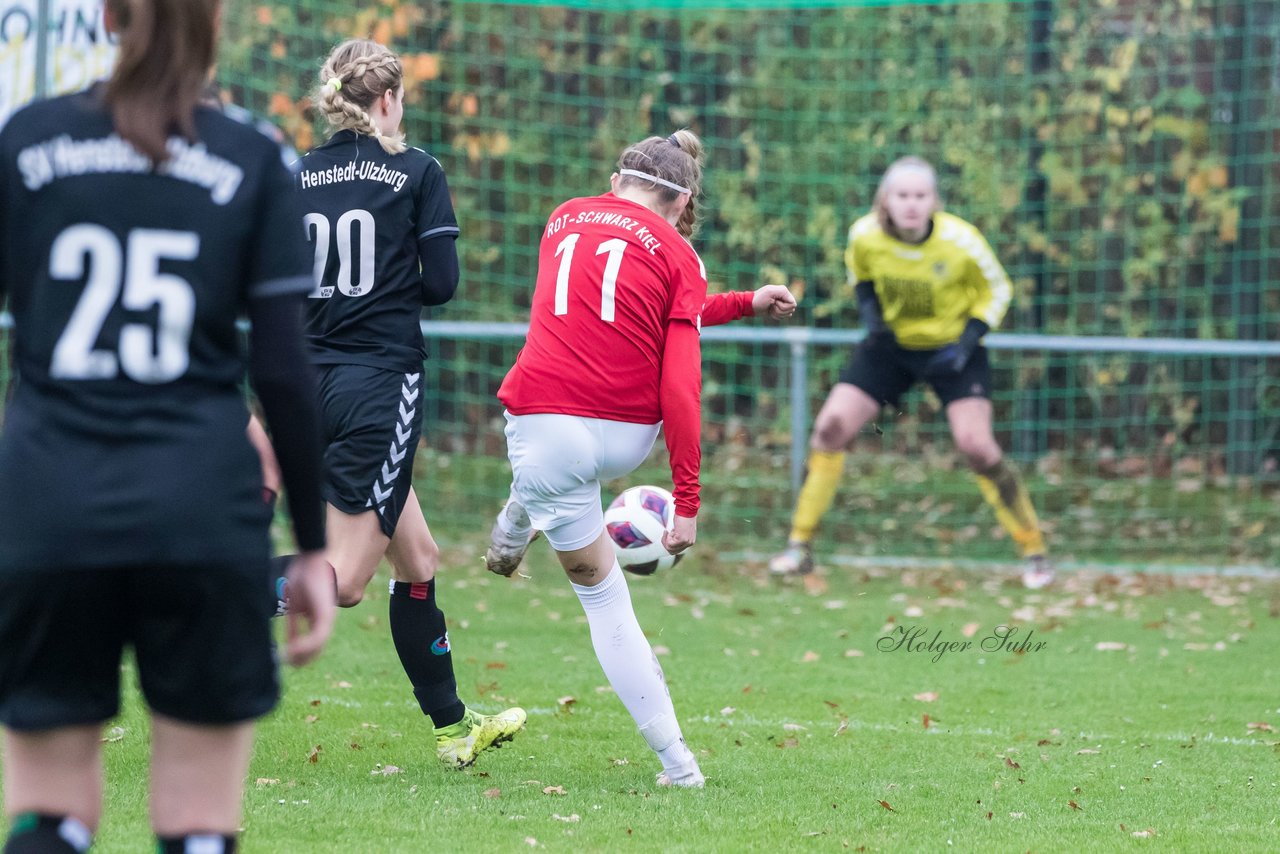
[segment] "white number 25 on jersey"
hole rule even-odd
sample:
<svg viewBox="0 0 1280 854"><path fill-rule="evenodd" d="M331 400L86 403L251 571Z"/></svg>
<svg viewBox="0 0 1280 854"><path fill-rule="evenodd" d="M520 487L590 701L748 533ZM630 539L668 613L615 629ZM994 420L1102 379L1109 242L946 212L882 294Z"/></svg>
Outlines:
<svg viewBox="0 0 1280 854"><path fill-rule="evenodd" d="M161 260L190 261L198 257L200 241L196 233L153 229L133 229L126 237L124 247L112 231L96 224L77 224L62 231L51 245L49 273L53 281L85 281L84 289L53 351L49 373L58 379L91 380L115 378L121 371L136 382L154 384L169 382L181 376L190 365L189 343L195 312L195 296L189 281L160 269ZM126 311L147 311L157 307L157 324L132 322L121 325L117 347L97 347L105 322L118 300Z"/></svg>

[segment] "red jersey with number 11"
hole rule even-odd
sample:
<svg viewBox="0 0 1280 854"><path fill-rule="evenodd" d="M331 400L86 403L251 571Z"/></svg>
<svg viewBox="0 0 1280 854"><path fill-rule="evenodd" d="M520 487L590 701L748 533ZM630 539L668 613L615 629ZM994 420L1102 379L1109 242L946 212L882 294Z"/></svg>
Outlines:
<svg viewBox="0 0 1280 854"><path fill-rule="evenodd" d="M650 425L663 419L658 392L668 322L685 319L698 327L707 292L706 272L695 250L666 220L644 206L609 194L566 201L552 214L541 240L537 280L526 343L497 395L512 414L557 413Z"/></svg>

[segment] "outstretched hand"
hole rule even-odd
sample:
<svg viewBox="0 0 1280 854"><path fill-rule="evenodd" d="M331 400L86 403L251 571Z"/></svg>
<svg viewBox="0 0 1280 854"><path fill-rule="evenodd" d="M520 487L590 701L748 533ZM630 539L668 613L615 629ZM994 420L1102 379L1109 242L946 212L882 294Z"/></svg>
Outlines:
<svg viewBox="0 0 1280 854"><path fill-rule="evenodd" d="M320 550L298 555L291 563L287 572L289 599L286 632L286 658L291 665L300 666L312 660L321 652L333 629L336 612L336 580L334 571Z"/></svg>
<svg viewBox="0 0 1280 854"><path fill-rule="evenodd" d="M775 320L788 318L795 312L797 305L796 299L787 287L780 285L765 285L754 291L752 302L752 311L755 316L768 315Z"/></svg>

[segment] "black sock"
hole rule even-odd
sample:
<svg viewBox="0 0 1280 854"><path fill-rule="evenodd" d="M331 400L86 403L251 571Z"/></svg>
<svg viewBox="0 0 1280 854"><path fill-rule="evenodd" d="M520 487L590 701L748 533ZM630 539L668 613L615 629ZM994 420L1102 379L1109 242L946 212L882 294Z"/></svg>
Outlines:
<svg viewBox="0 0 1280 854"><path fill-rule="evenodd" d="M171 837L158 837L157 854L187 854L188 851L203 854L233 854L237 849L237 840L235 835L226 835L215 833L192 833L181 836Z"/></svg>
<svg viewBox="0 0 1280 854"><path fill-rule="evenodd" d="M88 850L92 842L92 833L85 825L75 818L29 812L17 815L12 824L10 834L3 850L5 854L79 854Z"/></svg>
<svg viewBox="0 0 1280 854"><path fill-rule="evenodd" d="M271 558L269 575L270 583L270 594L268 600L270 608L269 613L273 616L284 616L287 612L285 605L287 600L286 589L286 575L290 565L296 555L282 555Z"/></svg>
<svg viewBox="0 0 1280 854"><path fill-rule="evenodd" d="M431 717L435 728L443 727L461 721L466 708L458 697L444 613L436 605L436 584L432 582L393 582L389 606L389 621L395 647L423 712Z"/></svg>

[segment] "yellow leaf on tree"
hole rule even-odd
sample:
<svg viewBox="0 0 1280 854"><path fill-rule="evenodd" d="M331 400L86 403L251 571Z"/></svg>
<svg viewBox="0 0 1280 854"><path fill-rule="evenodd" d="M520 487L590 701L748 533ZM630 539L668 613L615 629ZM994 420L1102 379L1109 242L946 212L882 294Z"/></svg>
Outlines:
<svg viewBox="0 0 1280 854"><path fill-rule="evenodd" d="M440 62L438 54L430 53L420 53L413 58L414 78L419 81L426 81L438 79L440 72Z"/></svg>
<svg viewBox="0 0 1280 854"><path fill-rule="evenodd" d="M279 115L283 116L288 115L292 112L293 104L292 100L286 95L280 92L272 93L268 110L270 115Z"/></svg>
<svg viewBox="0 0 1280 854"><path fill-rule="evenodd" d="M1219 239L1221 243L1234 243L1238 238L1239 214L1239 210L1234 207L1223 212L1222 218L1219 224Z"/></svg>

